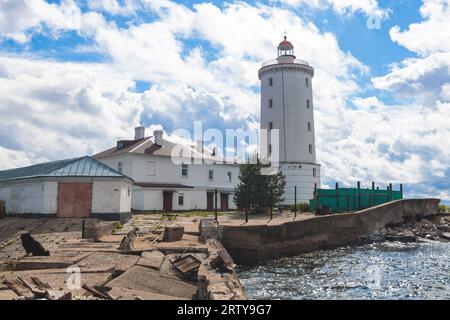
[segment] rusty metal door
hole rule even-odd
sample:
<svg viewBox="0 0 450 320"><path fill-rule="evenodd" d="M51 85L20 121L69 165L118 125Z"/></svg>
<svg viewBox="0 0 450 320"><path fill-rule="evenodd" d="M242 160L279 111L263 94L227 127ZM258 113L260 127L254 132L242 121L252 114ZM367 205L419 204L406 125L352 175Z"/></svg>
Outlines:
<svg viewBox="0 0 450 320"><path fill-rule="evenodd" d="M58 183L58 217L67 218L86 218L91 216L92 200L92 183Z"/></svg>
<svg viewBox="0 0 450 320"><path fill-rule="evenodd" d="M207 192L207 210L211 211L214 210L214 193L210 192Z"/></svg>
<svg viewBox="0 0 450 320"><path fill-rule="evenodd" d="M165 192L163 192L163 211L172 211L173 209L173 205L172 207L173 201L173 192L169 191Z"/></svg>
<svg viewBox="0 0 450 320"><path fill-rule="evenodd" d="M229 199L229 195L227 194L221 193L221 210L227 210L229 209L228 205Z"/></svg>

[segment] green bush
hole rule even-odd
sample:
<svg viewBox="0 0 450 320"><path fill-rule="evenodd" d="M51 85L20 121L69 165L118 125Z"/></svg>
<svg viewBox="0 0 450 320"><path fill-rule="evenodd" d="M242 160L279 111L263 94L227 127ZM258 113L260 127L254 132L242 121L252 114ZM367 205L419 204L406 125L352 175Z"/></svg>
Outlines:
<svg viewBox="0 0 450 320"><path fill-rule="evenodd" d="M442 212L448 212L449 210L449 208L443 204L439 204L439 211Z"/></svg>
<svg viewBox="0 0 450 320"><path fill-rule="evenodd" d="M310 207L309 203L305 202L297 204L297 212L310 212ZM295 205L291 205L290 208L292 212L295 212Z"/></svg>

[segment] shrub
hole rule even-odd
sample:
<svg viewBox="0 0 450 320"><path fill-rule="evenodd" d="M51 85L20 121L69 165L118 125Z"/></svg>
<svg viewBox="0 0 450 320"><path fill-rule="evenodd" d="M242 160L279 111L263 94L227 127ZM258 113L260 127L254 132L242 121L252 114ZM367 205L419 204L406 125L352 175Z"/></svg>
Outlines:
<svg viewBox="0 0 450 320"><path fill-rule="evenodd" d="M297 204L297 212L310 212L310 205L306 202L301 203ZM293 213L295 210L295 205L291 205L290 208Z"/></svg>
<svg viewBox="0 0 450 320"><path fill-rule="evenodd" d="M449 210L449 208L443 204L439 204L439 211L442 212L448 212Z"/></svg>

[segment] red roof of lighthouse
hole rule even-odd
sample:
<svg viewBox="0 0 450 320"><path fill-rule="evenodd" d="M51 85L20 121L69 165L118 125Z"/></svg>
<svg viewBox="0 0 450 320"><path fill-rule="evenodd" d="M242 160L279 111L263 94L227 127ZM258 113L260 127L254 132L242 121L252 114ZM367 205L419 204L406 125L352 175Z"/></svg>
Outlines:
<svg viewBox="0 0 450 320"><path fill-rule="evenodd" d="M287 41L287 37L285 36L283 41L279 44L278 48L282 50L290 50L294 48L294 47L291 42Z"/></svg>

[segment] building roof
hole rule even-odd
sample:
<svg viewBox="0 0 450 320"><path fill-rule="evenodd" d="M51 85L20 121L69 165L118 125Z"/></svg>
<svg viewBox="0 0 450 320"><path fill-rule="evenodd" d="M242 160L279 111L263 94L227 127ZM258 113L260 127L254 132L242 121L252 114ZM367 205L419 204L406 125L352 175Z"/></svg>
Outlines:
<svg viewBox="0 0 450 320"><path fill-rule="evenodd" d="M181 152L181 148L187 148L189 158L206 159L219 163L223 163L225 159L214 157L210 151L205 148L204 147L203 154L196 149L196 147L187 145L183 145L162 139L162 145L158 145L153 142L151 137L147 137L142 139L131 141L118 141L118 145L114 147L99 153L93 156L96 159L100 159L129 153L134 154L143 154L150 155L171 157L173 152L177 147ZM122 148L118 147L122 142Z"/></svg>
<svg viewBox="0 0 450 320"><path fill-rule="evenodd" d="M19 168L1 171L0 172L0 182L5 181L43 177L113 177L128 178L113 169L98 161L88 156L77 158L50 162Z"/></svg>
<svg viewBox="0 0 450 320"><path fill-rule="evenodd" d="M287 37L285 36L283 41L279 44L278 48L281 50L292 50L294 47L291 42L287 41Z"/></svg>

